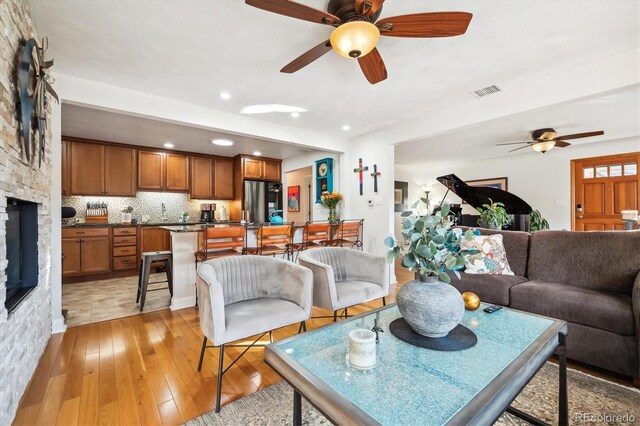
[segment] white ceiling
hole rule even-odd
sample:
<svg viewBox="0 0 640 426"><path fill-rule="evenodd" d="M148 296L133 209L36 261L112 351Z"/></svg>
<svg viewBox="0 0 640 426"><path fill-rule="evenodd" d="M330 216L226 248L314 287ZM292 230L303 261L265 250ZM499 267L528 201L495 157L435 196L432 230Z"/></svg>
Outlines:
<svg viewBox="0 0 640 426"><path fill-rule="evenodd" d="M175 150L225 156L234 156L238 154L251 154L256 150L261 152L263 156L277 158L285 158L309 151L294 145L235 135L155 120L68 104L62 104L62 135L67 136L159 148L163 148L163 143L173 143ZM234 140L235 145L230 147L222 147L213 145L211 141L218 138Z"/></svg>
<svg viewBox="0 0 640 426"><path fill-rule="evenodd" d="M499 84L529 75L536 78L640 47L639 17L640 1L456 1L386 0L381 17L428 11L460 10L472 12L474 17L466 34L459 37L435 39L403 39L382 37L378 47L386 63L390 78L372 87L362 75L356 63L331 52L298 73L291 75L279 73L280 68L308 49L328 38L331 28L273 14L247 6L242 0L180 1L29 0L40 35L50 37L49 57L55 58L55 71L82 78L236 113L247 105L273 103L299 106L309 110L297 119L278 113L260 115L260 119L296 126L343 138L342 124L351 125L350 137L401 124L404 120L426 114L431 110L469 101L469 91L494 83ZM572 131L576 117L567 117L556 125L562 130ZM301 0L305 4L325 9L327 0ZM607 123L602 118L579 128L605 127ZM529 122L518 129L518 139L534 126ZM227 102L219 98L220 91L229 91L233 97Z"/></svg>
<svg viewBox="0 0 640 426"><path fill-rule="evenodd" d="M496 144L531 140L530 134L533 130L552 127L561 135L601 130L606 133L602 136L567 141L575 145L594 143L605 143L610 140L634 137L638 138L638 149L640 149L640 88L636 86L625 90L601 96L554 105L549 107L488 121L481 124L460 129L436 137L395 145L395 162L407 164L435 164L450 163L509 155L541 155L530 148L527 148L508 154L509 150L519 147L518 145L496 147ZM553 155L554 150L544 155ZM571 146L561 149L570 150Z"/></svg>

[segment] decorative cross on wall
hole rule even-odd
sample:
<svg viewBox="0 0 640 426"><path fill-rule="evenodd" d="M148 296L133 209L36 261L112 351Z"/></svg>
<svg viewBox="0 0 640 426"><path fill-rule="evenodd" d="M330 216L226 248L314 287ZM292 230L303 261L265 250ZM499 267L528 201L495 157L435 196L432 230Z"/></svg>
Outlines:
<svg viewBox="0 0 640 426"><path fill-rule="evenodd" d="M359 158L359 162L358 167L354 169L354 173L359 173L359 182L360 194L362 197L363 193L363 172L368 171L368 166L363 166L362 158Z"/></svg>
<svg viewBox="0 0 640 426"><path fill-rule="evenodd" d="M381 175L381 171L380 173L377 169L377 164L374 164L373 167L373 173L371 173L371 175L374 179L374 192L377 193L378 191L378 186L377 177Z"/></svg>

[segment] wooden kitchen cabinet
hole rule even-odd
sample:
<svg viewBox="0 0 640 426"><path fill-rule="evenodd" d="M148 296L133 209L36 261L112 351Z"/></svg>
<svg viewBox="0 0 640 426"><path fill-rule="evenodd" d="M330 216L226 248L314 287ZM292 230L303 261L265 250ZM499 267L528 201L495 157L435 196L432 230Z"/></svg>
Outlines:
<svg viewBox="0 0 640 426"><path fill-rule="evenodd" d="M109 233L109 228L66 228L62 230L62 276L73 276L106 272L110 272L111 268L111 243Z"/></svg>
<svg viewBox="0 0 640 426"><path fill-rule="evenodd" d="M138 189L153 190L189 191L189 157L185 155L169 153L145 151L141 150L138 153Z"/></svg>
<svg viewBox="0 0 640 426"><path fill-rule="evenodd" d="M229 159L214 159L213 198L222 200L233 199L234 195L233 188L233 160Z"/></svg>
<svg viewBox="0 0 640 426"><path fill-rule="evenodd" d="M136 150L128 148L113 146L104 146L104 155L105 161L104 194L112 196L130 196L132 197L136 195Z"/></svg>
<svg viewBox="0 0 640 426"><path fill-rule="evenodd" d="M165 187L167 190L178 191L189 191L189 157L185 155L169 153L165 153L166 173L166 183Z"/></svg>
<svg viewBox="0 0 640 426"><path fill-rule="evenodd" d="M73 195L104 195L104 146L95 144L71 142L69 153L70 179L70 193Z"/></svg>
<svg viewBox="0 0 640 426"><path fill-rule="evenodd" d="M147 226L142 226L140 229L140 252L142 253L152 251L158 251L171 250L170 232L159 227Z"/></svg>
<svg viewBox="0 0 640 426"><path fill-rule="evenodd" d="M213 198L213 171L214 163L211 158L203 157L191 157L191 181L190 196L194 199L209 199Z"/></svg>
<svg viewBox="0 0 640 426"><path fill-rule="evenodd" d="M164 153L160 152L140 151L138 153L138 180L137 185L138 189L155 190L160 190L164 188L164 167L163 163Z"/></svg>
<svg viewBox="0 0 640 426"><path fill-rule="evenodd" d="M281 181L281 161L273 159L261 159L253 157L241 156L240 161L242 179L264 180L271 181Z"/></svg>
<svg viewBox="0 0 640 426"><path fill-rule="evenodd" d="M61 194L64 196L70 195L71 193L69 185L69 156L68 149L69 151L70 142L63 140L61 142Z"/></svg>
<svg viewBox="0 0 640 426"><path fill-rule="evenodd" d="M71 238L69 239L62 239L62 276L80 275L81 271L81 259L80 238Z"/></svg>
<svg viewBox="0 0 640 426"><path fill-rule="evenodd" d="M266 180L277 181L281 181L281 162L272 160L263 160L263 178Z"/></svg>
<svg viewBox="0 0 640 426"><path fill-rule="evenodd" d="M263 179L263 161L251 158L242 158L242 172L243 178L248 179Z"/></svg>

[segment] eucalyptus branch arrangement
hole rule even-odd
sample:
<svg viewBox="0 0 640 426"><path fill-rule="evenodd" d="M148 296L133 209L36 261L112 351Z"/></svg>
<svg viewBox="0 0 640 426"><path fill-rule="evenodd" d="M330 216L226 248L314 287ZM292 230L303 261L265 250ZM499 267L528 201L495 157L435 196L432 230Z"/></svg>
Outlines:
<svg viewBox="0 0 640 426"><path fill-rule="evenodd" d="M452 271L460 279L459 270L464 269L464 255L478 254L478 250L462 250L459 245L462 239L472 240L475 236L472 230L463 231L459 228L451 229L452 225L448 217L450 206L444 203L439 211L432 215L428 214L422 216L413 211L402 212L402 234L404 241L400 244L391 236L387 237L384 242L389 249L386 260L390 262L399 257L402 259L402 266L425 276L433 276L446 283L450 283L450 276L445 272ZM416 209L421 202L426 202L422 199L413 204L412 209Z"/></svg>

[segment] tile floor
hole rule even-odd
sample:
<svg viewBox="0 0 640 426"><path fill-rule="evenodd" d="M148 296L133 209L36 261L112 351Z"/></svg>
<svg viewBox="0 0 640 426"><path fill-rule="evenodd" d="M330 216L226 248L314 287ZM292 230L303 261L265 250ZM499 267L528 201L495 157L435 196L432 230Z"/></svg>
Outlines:
<svg viewBox="0 0 640 426"><path fill-rule="evenodd" d="M67 310L66 323L68 327L82 325L140 314L139 305L135 302L138 276L130 277L63 285L62 290L62 307ZM144 309L145 313L169 308L170 302L170 295L168 290L160 290L158 291L151 291L147 293ZM167 279L163 272L151 275L150 283ZM150 284L150 288L159 288L166 287L166 283L154 285Z"/></svg>

